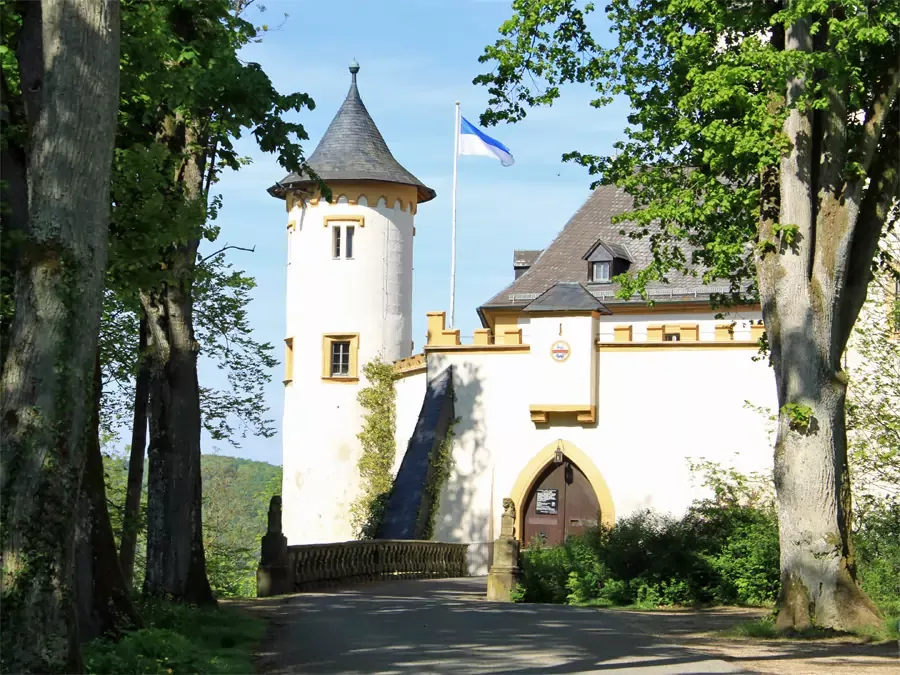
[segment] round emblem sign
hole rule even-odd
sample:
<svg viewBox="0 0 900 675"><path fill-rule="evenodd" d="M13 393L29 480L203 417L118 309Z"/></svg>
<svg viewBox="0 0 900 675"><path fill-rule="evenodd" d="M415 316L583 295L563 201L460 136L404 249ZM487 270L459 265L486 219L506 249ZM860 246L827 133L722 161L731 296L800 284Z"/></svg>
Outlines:
<svg viewBox="0 0 900 675"><path fill-rule="evenodd" d="M551 350L551 355L554 361L561 362L567 360L570 354L570 345L566 342L561 340L553 343Z"/></svg>

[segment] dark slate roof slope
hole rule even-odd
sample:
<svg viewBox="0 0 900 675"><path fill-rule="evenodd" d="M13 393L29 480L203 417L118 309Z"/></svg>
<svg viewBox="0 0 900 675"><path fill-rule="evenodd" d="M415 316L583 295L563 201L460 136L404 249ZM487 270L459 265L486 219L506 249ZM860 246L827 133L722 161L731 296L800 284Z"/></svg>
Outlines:
<svg viewBox="0 0 900 675"><path fill-rule="evenodd" d="M354 62L351 66L352 82L346 98L312 155L308 158L307 163L326 183L330 180L379 181L416 186L419 203L426 202L436 197L435 191L426 186L402 166L393 156L361 99L357 86L356 75L360 67ZM273 196L284 199L286 188L312 184L309 176L291 173L267 191Z"/></svg>
<svg viewBox="0 0 900 675"><path fill-rule="evenodd" d="M632 208L632 197L616 186L606 185L597 188L567 223L550 245L526 272L485 303L482 307L524 307L553 286L565 282L581 284L592 294L608 304L623 301L614 297L619 284L593 283L588 278L589 266L584 256L602 241L610 250L631 261L631 270L639 270L648 265L653 259L648 238L633 239L619 231L628 230L628 223L611 223L613 217ZM714 289L704 285L701 278L672 272L668 275L669 283L651 282L647 287L651 297L659 295L656 299L690 297L700 294L704 296L714 291L725 293L725 289Z"/></svg>
<svg viewBox="0 0 900 675"><path fill-rule="evenodd" d="M610 314L609 310L580 283L565 282L556 284L526 306L523 311L528 312L583 311L599 311L604 314Z"/></svg>

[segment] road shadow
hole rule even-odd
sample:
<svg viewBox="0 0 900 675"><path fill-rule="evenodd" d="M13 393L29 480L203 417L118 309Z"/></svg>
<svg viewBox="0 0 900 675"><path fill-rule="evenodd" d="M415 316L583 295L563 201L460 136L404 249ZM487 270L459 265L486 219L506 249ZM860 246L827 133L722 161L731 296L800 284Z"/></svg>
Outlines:
<svg viewBox="0 0 900 675"><path fill-rule="evenodd" d="M379 583L329 594L304 594L244 603L244 607L270 621L270 633L256 660L259 673L505 673L529 674L635 672L659 675L674 673L748 673L716 657L642 631L617 612L553 605L493 603L483 601L487 580L480 578Z"/></svg>

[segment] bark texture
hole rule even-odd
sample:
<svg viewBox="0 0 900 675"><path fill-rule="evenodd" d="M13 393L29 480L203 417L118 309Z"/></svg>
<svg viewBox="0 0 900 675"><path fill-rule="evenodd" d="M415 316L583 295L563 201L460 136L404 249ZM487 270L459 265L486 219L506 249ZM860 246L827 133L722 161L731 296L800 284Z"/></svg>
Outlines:
<svg viewBox="0 0 900 675"><path fill-rule="evenodd" d="M86 457L79 510L80 521L76 533L75 589L80 638L85 641L101 636L116 637L124 630L140 626L140 620L131 600L129 590L120 567L107 505L103 464L99 437L101 392L102 382L100 361L98 355L95 371L92 417L86 444Z"/></svg>
<svg viewBox="0 0 900 675"><path fill-rule="evenodd" d="M172 273L170 282L141 294L141 303L146 314L151 346L151 377L149 414L148 533L145 593L201 605L216 604L207 577L202 534L201 423L197 361L199 346L194 338L192 284L200 239L193 239L172 249L168 258L168 266ZM204 146L190 125L177 118L166 123L166 135L170 143L178 143L186 154L174 177L181 194L188 202L200 203L203 197L204 160L187 150L195 145Z"/></svg>
<svg viewBox="0 0 900 675"><path fill-rule="evenodd" d="M140 507L142 494L147 433L147 416L149 400L150 376L148 345L148 331L146 314L142 312L139 331L138 357L139 361L135 390L131 446L128 468L127 485L122 527L120 553L119 557L123 575L127 587L131 588L134 582L134 572L136 548L140 524Z"/></svg>
<svg viewBox="0 0 900 675"><path fill-rule="evenodd" d="M885 83L886 107L875 105L877 120L867 127L867 138L860 157L870 179L844 180L843 171L850 148L844 124L847 103L834 89L830 109L813 113L793 108L783 127L794 148L782 161L778 182L770 175L763 176L761 238L776 242L776 251L763 253L758 261L760 292L780 408L775 455L775 479L779 516L782 584L778 620L779 629L804 629L813 624L843 630L880 624L879 612L857 584L850 537L851 516L845 420L846 377L841 362L848 336L866 296L873 256L891 204L897 193L897 113L885 115L896 104L897 72L893 70ZM808 22L797 22L785 32L785 49L808 51L813 48ZM787 84L787 102L793 104L802 97L809 83L799 76ZM775 224L796 228L793 233L775 231ZM874 149L882 147L876 159Z"/></svg>
<svg viewBox="0 0 900 675"><path fill-rule="evenodd" d="M81 671L73 588L74 537L91 403L109 224L109 183L118 101L119 55L119 6L113 0L45 0L24 4L18 56L28 133L26 169L27 210L24 240L16 255L14 315L0 381L0 534L3 667L11 672Z"/></svg>

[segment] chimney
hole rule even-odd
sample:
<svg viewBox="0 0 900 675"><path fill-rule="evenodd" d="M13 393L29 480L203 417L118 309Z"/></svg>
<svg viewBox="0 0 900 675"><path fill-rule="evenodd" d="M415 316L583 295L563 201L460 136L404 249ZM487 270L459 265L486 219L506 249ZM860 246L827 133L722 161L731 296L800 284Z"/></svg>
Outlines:
<svg viewBox="0 0 900 675"><path fill-rule="evenodd" d="M515 250L513 263L515 279L519 279L533 264L538 258L543 251L541 250Z"/></svg>

